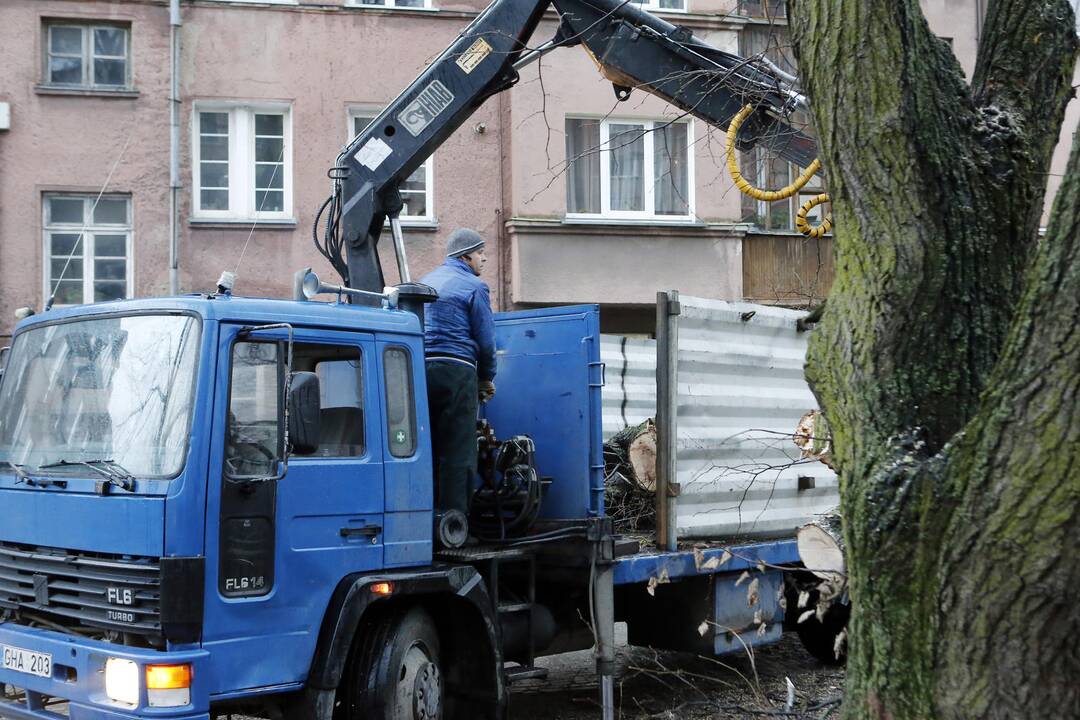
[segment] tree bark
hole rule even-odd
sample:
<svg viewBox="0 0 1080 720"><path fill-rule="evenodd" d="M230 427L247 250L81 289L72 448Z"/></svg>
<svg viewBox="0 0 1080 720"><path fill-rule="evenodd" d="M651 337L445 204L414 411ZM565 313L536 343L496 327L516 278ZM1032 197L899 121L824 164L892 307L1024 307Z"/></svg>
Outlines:
<svg viewBox="0 0 1080 720"><path fill-rule="evenodd" d="M973 81L968 86L948 46L930 32L916 0L790 0L790 13L803 85L810 98L833 207L837 274L822 321L811 338L806 374L829 421L841 488L852 605L845 718L1080 718L1080 606L1074 597L1080 565L1071 555L1080 537L1080 330L1080 163L1075 149L1046 240L1036 241L1047 171L1071 88L1077 45L1073 16L1067 0L990 0Z"/></svg>

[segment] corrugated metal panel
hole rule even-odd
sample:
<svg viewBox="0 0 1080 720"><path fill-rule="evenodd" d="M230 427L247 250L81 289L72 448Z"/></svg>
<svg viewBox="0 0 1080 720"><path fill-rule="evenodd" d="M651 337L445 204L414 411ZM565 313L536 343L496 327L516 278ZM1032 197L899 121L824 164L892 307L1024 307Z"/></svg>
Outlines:
<svg viewBox="0 0 1080 720"><path fill-rule="evenodd" d="M603 435L605 440L626 427L638 424L656 414L656 341L649 339L636 339L613 335L601 335L601 359L605 366L605 385L602 391L603 415Z"/></svg>
<svg viewBox="0 0 1080 720"><path fill-rule="evenodd" d="M792 532L800 525L839 504L836 475L819 461L800 461L791 436L801 416L817 405L805 381L803 369L807 337L795 330L796 319L805 313L773 307L718 301L682 296L679 330L677 473L682 492L677 501L677 534L681 538L780 535Z"/></svg>

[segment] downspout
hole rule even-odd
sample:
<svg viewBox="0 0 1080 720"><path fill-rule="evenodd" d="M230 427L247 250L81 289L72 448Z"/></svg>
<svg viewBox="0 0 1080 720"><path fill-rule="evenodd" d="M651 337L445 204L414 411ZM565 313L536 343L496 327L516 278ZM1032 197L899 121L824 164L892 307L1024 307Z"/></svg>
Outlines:
<svg viewBox="0 0 1080 720"><path fill-rule="evenodd" d="M169 161L170 177L169 224L169 291L171 295L179 294L178 255L180 226L178 221L180 184L179 177L179 110L180 34L181 18L179 0L170 0L170 98L170 156Z"/></svg>
<svg viewBox="0 0 1080 720"><path fill-rule="evenodd" d="M511 172L511 165L509 161L508 136L510 126L509 92L502 92L497 95L498 123L498 198L499 206L496 210L496 235L499 249L498 262L499 298L498 309L504 311L513 309L511 302L512 292L512 270L511 266L513 255L510 246L511 241L507 227L510 205L508 199L507 174Z"/></svg>
<svg viewBox="0 0 1080 720"><path fill-rule="evenodd" d="M981 42L982 38L985 13L984 4L984 0L975 0L975 10L976 16L975 20L976 40L976 47L978 47Z"/></svg>

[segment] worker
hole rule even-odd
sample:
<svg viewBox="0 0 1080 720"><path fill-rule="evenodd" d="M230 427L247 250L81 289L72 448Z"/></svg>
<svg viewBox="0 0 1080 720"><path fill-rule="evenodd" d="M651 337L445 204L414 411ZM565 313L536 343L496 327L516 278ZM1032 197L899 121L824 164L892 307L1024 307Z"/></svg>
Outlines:
<svg viewBox="0 0 1080 720"><path fill-rule="evenodd" d="M425 337L426 371L433 444L436 497L436 507L441 512L456 510L468 516L471 482L476 473L477 455L477 439L476 430L478 402L488 402L495 394L496 363L494 329L489 287L478 277L486 262L483 238L473 229L458 228L449 236L445 263L425 276L421 281L438 291L438 299L426 309Z"/></svg>

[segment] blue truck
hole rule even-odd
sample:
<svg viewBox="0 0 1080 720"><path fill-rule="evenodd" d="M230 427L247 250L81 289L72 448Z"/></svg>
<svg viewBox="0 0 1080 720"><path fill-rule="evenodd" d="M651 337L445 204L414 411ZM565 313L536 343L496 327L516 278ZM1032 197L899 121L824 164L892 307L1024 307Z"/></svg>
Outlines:
<svg viewBox="0 0 1080 720"><path fill-rule="evenodd" d="M540 654L594 646L593 628L625 620L631 643L704 652L738 651L737 631L749 645L760 642L752 616L760 611L774 641L783 621L784 571L756 569L757 564L797 567L796 543L788 539L693 551L644 551L613 536L604 516L598 308L583 306L499 314L500 394L485 410L486 419L503 433L534 439L537 467L548 478L540 516L528 533L512 540L441 551L434 545L431 463L420 320L410 311L347 304L239 298L223 294L107 303L54 311L25 320L17 329L0 390L0 617L1 681L14 689L0 704L0 717L54 718L50 705L63 700L73 718L207 718L220 711L272 707L293 718L501 717L510 681L539 674L531 660ZM285 452L284 432L310 433L301 416L315 405L320 420L314 450ZM751 608L733 579L748 568L759 578L761 604ZM708 561L726 550L735 555L721 566Z"/></svg>
<svg viewBox="0 0 1080 720"><path fill-rule="evenodd" d="M309 274L293 300L241 298L230 291L49 310L18 323L0 382L0 715L21 720L152 718L204 720L233 712L315 720L505 718L510 683L544 674L535 657L596 646L602 714L613 718L614 623L627 622L629 643L718 654L777 639L788 617L785 600L805 578L793 539L650 551L616 536L605 513L598 308L591 305L497 314L499 395L485 407L480 447L488 462L476 497L498 531L479 544L447 549L437 542L424 368L423 315L431 290L410 280L398 222L400 183L484 98L513 83L520 65L556 47L584 43L607 70L617 69L616 94L626 96L632 81L719 125L747 101L760 107L756 142L775 137L796 94L764 67L710 48L674 26L618 0L557 0L562 25L554 40L531 50L524 45L549 4L546 0L497 0L338 158L321 249L343 276L344 286L325 286ZM401 284L386 288L375 245L385 224L393 231ZM783 152L803 165L814 148L788 127ZM747 569L754 573L756 602L733 581ZM683 69L677 85L664 80Z"/></svg>

